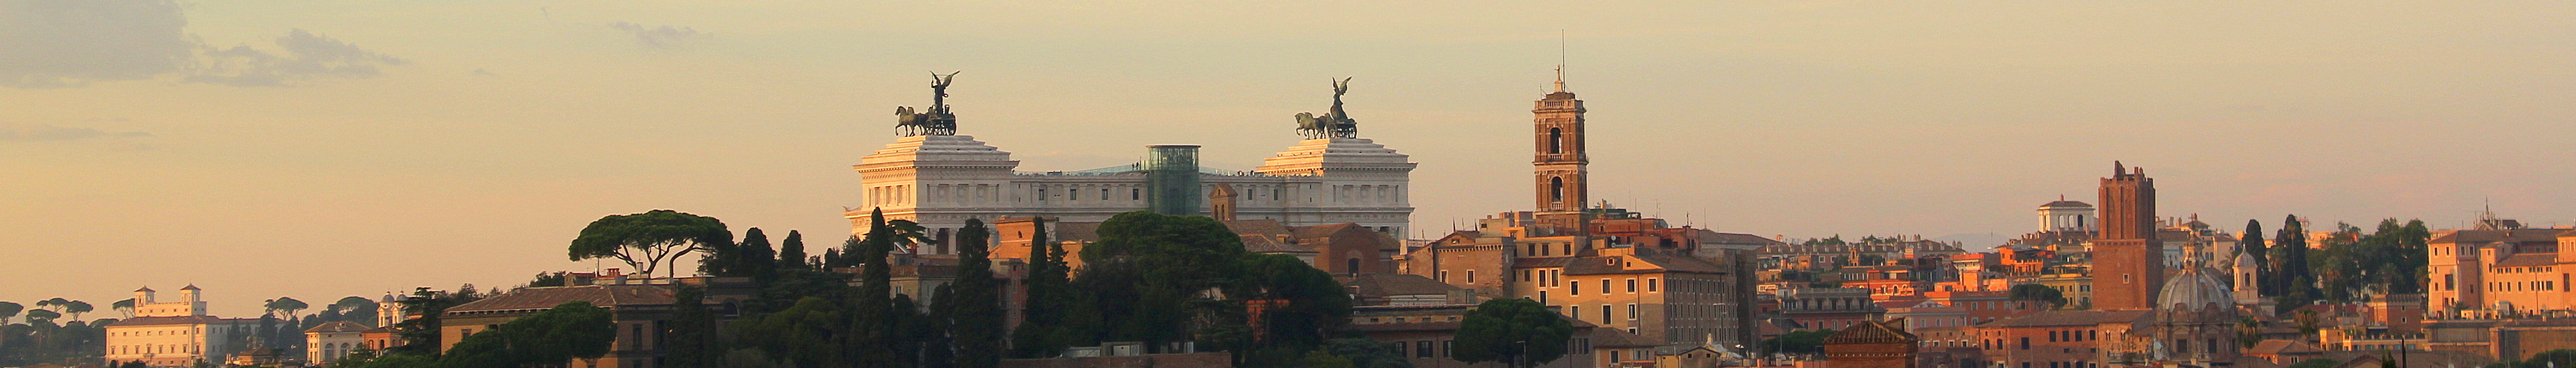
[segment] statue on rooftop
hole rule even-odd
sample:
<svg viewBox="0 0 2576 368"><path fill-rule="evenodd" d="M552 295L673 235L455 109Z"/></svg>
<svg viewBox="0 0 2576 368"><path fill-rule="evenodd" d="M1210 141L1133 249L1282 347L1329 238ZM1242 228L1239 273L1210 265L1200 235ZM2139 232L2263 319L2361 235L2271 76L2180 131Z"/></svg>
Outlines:
<svg viewBox="0 0 2576 368"><path fill-rule="evenodd" d="M956 119L943 100L947 97L946 88L953 82L953 78L958 72L943 75L933 72L933 76L934 103L925 111L917 113L913 108L907 106L899 107L896 112L898 133L902 136L941 135L953 135L957 133Z"/></svg>
<svg viewBox="0 0 2576 368"><path fill-rule="evenodd" d="M1348 90L1348 81L1352 78L1343 78L1338 80L1332 80L1334 94L1332 106L1324 116L1317 116L1309 112L1301 112L1296 115L1299 134L1309 139L1344 138L1357 138L1357 121L1348 117L1343 108L1343 102L1341 98Z"/></svg>

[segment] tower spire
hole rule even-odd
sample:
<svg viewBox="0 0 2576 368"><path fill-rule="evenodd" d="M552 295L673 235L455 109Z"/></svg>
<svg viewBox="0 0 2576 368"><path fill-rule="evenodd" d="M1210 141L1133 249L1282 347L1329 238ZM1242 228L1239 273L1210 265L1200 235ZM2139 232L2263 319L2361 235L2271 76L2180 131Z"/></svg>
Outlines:
<svg viewBox="0 0 2576 368"><path fill-rule="evenodd" d="M1566 41L1564 30L1560 29L1560 62L1555 69L1556 77L1554 83L1554 93L1562 93L1566 92L1565 85L1566 46Z"/></svg>

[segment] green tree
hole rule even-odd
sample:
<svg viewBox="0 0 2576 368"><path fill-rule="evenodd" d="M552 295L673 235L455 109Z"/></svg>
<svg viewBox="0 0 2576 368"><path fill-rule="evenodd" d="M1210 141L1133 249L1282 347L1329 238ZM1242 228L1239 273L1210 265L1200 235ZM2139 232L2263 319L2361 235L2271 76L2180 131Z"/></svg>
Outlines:
<svg viewBox="0 0 2576 368"><path fill-rule="evenodd" d="M808 267L806 254L801 234L795 230L791 230L789 234L784 238L777 253L777 265L781 268L800 269Z"/></svg>
<svg viewBox="0 0 2576 368"><path fill-rule="evenodd" d="M340 320L374 327L376 323L378 303L369 299L355 296L349 296L337 300L325 308L340 316Z"/></svg>
<svg viewBox="0 0 2576 368"><path fill-rule="evenodd" d="M30 323L41 323L45 325L53 325L53 320L62 316L60 313L46 309L38 309L25 312L25 315Z"/></svg>
<svg viewBox="0 0 2576 368"><path fill-rule="evenodd" d="M1569 321L1535 301L1517 298L1491 299L1469 311L1461 321L1453 342L1453 358L1464 363L1498 362L1517 367L1530 367L1556 360L1566 353L1567 341L1572 338L1573 328Z"/></svg>
<svg viewBox="0 0 2576 368"><path fill-rule="evenodd" d="M1818 354L1823 352L1823 340L1838 331L1832 330L1803 330L1788 332L1774 338L1766 339L1761 342L1761 350L1765 352L1811 354Z"/></svg>
<svg viewBox="0 0 2576 368"><path fill-rule="evenodd" d="M1307 353L1299 360L1295 366L1301 368L1356 368L1353 360L1338 356L1323 350L1315 350Z"/></svg>
<svg viewBox="0 0 2576 368"><path fill-rule="evenodd" d="M64 313L71 315L74 321L79 321L82 314L90 312L94 310L92 305L86 302L74 300L63 304L62 307Z"/></svg>
<svg viewBox="0 0 2576 368"><path fill-rule="evenodd" d="M674 260L678 257L714 246L731 244L732 234L720 220L671 210L653 210L645 213L606 216L586 226L568 248L569 259L574 261L597 258L613 258L628 264L649 278L666 262Z"/></svg>
<svg viewBox="0 0 2576 368"><path fill-rule="evenodd" d="M895 316L896 331L892 350L896 352L891 365L897 367L934 368L948 368L952 366L958 355L947 335L951 321L943 311L933 311L927 314L921 312L921 304L916 302L907 294L897 294L892 297L889 312ZM942 286L932 293L935 300L950 301L950 286Z"/></svg>
<svg viewBox="0 0 2576 368"><path fill-rule="evenodd" d="M271 299L264 301L263 308L270 314L280 314L281 318L294 316L299 311L309 308L308 304L290 297L279 297L281 298Z"/></svg>
<svg viewBox="0 0 2576 368"><path fill-rule="evenodd" d="M0 325L7 325L11 319L17 316L25 310L25 306L14 302L0 302Z"/></svg>
<svg viewBox="0 0 2576 368"><path fill-rule="evenodd" d="M388 355L406 354L427 357L436 357L440 351L443 314L447 308L478 300L481 295L471 292L471 284L460 286L458 292L452 293L439 291L424 287L416 288L414 292L399 301L405 314L419 316L394 325L402 344L385 350Z"/></svg>
<svg viewBox="0 0 2576 368"><path fill-rule="evenodd" d="M1546 306L1530 299L1491 299L1466 312L1466 318L1458 322L1458 335L1449 346L1454 348L1449 357L1464 363L1505 363L1525 368L1566 356L1566 341L1574 337L1574 322L1568 322Z"/></svg>
<svg viewBox="0 0 2576 368"><path fill-rule="evenodd" d="M2034 283L2025 283L2027 284L2016 285L2008 289L2008 299L2013 300L2038 301L2050 303L2052 308L2065 306L2068 302L2062 292L2052 287Z"/></svg>
<svg viewBox="0 0 2576 368"><path fill-rule="evenodd" d="M2267 260L2270 252L2264 239L2264 232L2259 220L2249 219L2239 239L2239 252L2250 259L2255 265L2255 270L2254 286L2260 295L2276 295L2277 283L2272 280L2278 275Z"/></svg>
<svg viewBox="0 0 2576 368"><path fill-rule="evenodd" d="M1257 300L1284 302L1262 314L1264 331L1251 331L1267 343L1301 347L1320 344L1347 321L1351 305L1349 295L1330 273L1313 267L1297 257L1283 254L1247 254L1244 269L1247 284L1239 287L1236 294L1253 296Z"/></svg>
<svg viewBox="0 0 2576 368"><path fill-rule="evenodd" d="M1022 310L1022 323L1012 332L1014 356L1021 358L1047 358L1068 346L1059 332L1062 317L1067 309L1073 308L1073 294L1064 288L1069 284L1069 266L1063 261L1067 255L1061 245L1048 239L1044 216L1032 219L1031 249L1023 295L1026 305Z"/></svg>
<svg viewBox="0 0 2576 368"><path fill-rule="evenodd" d="M889 254L897 243L897 234L884 218L881 209L872 210L870 229L856 251L856 260L862 268L857 296L851 304L851 346L862 347L852 349L849 361L861 368L909 368L896 365L897 357L893 350L880 348L863 348L895 346L900 342L895 312L891 309L892 297L890 288L891 270Z"/></svg>
<svg viewBox="0 0 2576 368"><path fill-rule="evenodd" d="M746 350L764 351L764 357L824 366L841 362L850 325L844 308L833 300L819 297L806 297L796 301L791 307L758 318L735 322L737 343ZM882 349L882 345L869 347Z"/></svg>
<svg viewBox="0 0 2576 368"><path fill-rule="evenodd" d="M729 349L723 346L718 334L716 313L704 303L704 292L702 288L691 286L680 286L675 294L674 312L666 334L666 344L662 346L671 367L709 367L717 365Z"/></svg>
<svg viewBox="0 0 2576 368"><path fill-rule="evenodd" d="M1321 351L1349 360L1354 368L1414 368L1409 360L1387 343L1365 338L1341 338L1326 341L1321 347Z"/></svg>
<svg viewBox="0 0 2576 368"><path fill-rule="evenodd" d="M957 235L958 264L956 281L949 286L954 288L950 299L937 306L951 322L948 333L954 340L954 352L1003 352L1006 326L1002 296L1004 281L992 273L988 242L990 233L980 219L968 219ZM992 368L998 365L1002 355L985 353L956 354L954 368Z"/></svg>
<svg viewBox="0 0 2576 368"><path fill-rule="evenodd" d="M136 307L134 298L130 298L118 301L111 304L111 309L117 311L126 318L132 318Z"/></svg>
<svg viewBox="0 0 2576 368"><path fill-rule="evenodd" d="M492 330L479 332L463 338L440 358L440 366L459 368L558 366L575 359L596 359L608 353L618 331L609 310L578 300L561 304L536 314L507 322Z"/></svg>

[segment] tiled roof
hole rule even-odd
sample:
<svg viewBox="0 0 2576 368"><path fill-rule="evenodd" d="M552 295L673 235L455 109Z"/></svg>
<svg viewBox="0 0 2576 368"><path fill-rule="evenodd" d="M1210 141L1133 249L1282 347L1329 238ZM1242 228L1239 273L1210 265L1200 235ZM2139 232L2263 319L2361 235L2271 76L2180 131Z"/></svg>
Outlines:
<svg viewBox="0 0 2576 368"><path fill-rule="evenodd" d="M2547 266L2556 264L2556 253L2525 253L2511 256L2492 264L2490 267L2512 267L2535 266Z"/></svg>
<svg viewBox="0 0 2576 368"><path fill-rule="evenodd" d="M1379 297L1399 295L1444 295L1458 287L1436 281L1419 275L1399 274L1359 274L1347 276L1336 276L1337 281L1347 287L1353 288L1356 294L1369 297Z"/></svg>
<svg viewBox="0 0 2576 368"><path fill-rule="evenodd" d="M1231 231L1243 236L1264 235L1286 235L1290 233L1289 229L1276 220L1272 219L1255 219L1251 220L1245 220L1223 221L1224 225Z"/></svg>
<svg viewBox="0 0 2576 368"><path fill-rule="evenodd" d="M2301 341L2281 340L2263 340L2252 348L2245 350L2244 354L2278 355L2285 354L2317 354L2325 351Z"/></svg>
<svg viewBox="0 0 2576 368"><path fill-rule="evenodd" d="M1100 239L1097 232L1101 222L1055 222L1050 224L1055 232L1054 241L1067 241L1096 242Z"/></svg>
<svg viewBox="0 0 2576 368"><path fill-rule="evenodd" d="M2571 231L2563 229L2511 229L2509 230L2459 230L2440 235L2430 240L2429 243L2470 243L2503 241L2518 242L2524 242L2555 241L2557 237Z"/></svg>
<svg viewBox="0 0 2576 368"><path fill-rule="evenodd" d="M1513 268L1538 267L1565 267L1577 257L1535 257L1533 258L1515 258Z"/></svg>
<svg viewBox="0 0 2576 368"><path fill-rule="evenodd" d="M1756 235L1749 234L1716 232L1702 229L1700 241L1707 243L1742 244L1757 244L1765 246L1786 244L1777 240Z"/></svg>
<svg viewBox="0 0 2576 368"><path fill-rule="evenodd" d="M2010 317L1997 321L2001 326L2008 327L2069 326L2092 325L2109 322L2129 322L2146 315L2149 311L2139 310L2105 311L2079 310L2053 310L2026 315Z"/></svg>
<svg viewBox="0 0 2576 368"><path fill-rule="evenodd" d="M363 332L370 329L370 327L346 321L335 321L326 323L304 330L307 333L340 333Z"/></svg>
<svg viewBox="0 0 2576 368"><path fill-rule="evenodd" d="M1918 341L1918 337L1903 330L1902 325L1904 318L1885 321L1864 321L1830 335L1824 339L1824 344L1859 344L1882 343L1912 343Z"/></svg>
<svg viewBox="0 0 2576 368"><path fill-rule="evenodd" d="M674 290L667 285L594 285L588 286L526 288L449 308L448 313L487 311L526 310L540 310L550 308L567 302L579 300L603 307L638 305L669 305L675 302Z"/></svg>

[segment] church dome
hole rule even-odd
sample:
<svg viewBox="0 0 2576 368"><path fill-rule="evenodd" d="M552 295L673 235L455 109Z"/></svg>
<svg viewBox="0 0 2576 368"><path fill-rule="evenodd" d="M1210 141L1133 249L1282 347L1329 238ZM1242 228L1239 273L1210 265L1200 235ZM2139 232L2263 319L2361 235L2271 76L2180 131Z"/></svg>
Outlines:
<svg viewBox="0 0 2576 368"><path fill-rule="evenodd" d="M2160 309L2173 309L2196 310L2207 308L2228 308L2233 306L2234 302L2230 288L2198 267L2187 267L2166 282L2158 296L2156 305Z"/></svg>

